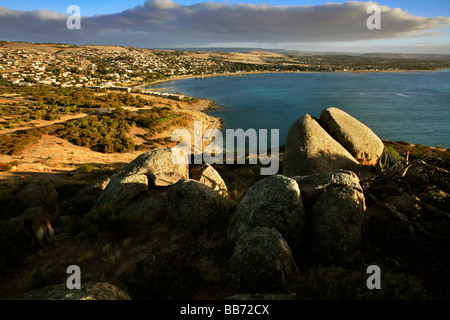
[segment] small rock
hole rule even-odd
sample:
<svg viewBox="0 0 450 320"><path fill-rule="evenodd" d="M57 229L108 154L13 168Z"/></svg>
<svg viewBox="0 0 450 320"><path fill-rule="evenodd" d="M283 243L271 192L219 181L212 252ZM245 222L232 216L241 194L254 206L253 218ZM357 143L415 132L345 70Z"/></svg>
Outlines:
<svg viewBox="0 0 450 320"><path fill-rule="evenodd" d="M304 203L305 209L309 210L312 206L319 195L323 193L328 188L338 186L346 186L362 192L363 191L358 176L351 171L345 170L339 170L331 172L306 176L298 176L291 178L296 181L301 191L303 203Z"/></svg>
<svg viewBox="0 0 450 320"><path fill-rule="evenodd" d="M210 164L205 164L200 166L195 167L190 170L191 174L191 178L200 182L210 187L217 192L223 196L228 198L228 190L226 185L224 181L220 175Z"/></svg>

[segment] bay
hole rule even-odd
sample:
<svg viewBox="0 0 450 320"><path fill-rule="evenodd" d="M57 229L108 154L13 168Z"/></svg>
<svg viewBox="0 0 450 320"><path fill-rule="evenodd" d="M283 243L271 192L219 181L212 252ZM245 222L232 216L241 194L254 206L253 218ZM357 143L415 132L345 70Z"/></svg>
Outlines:
<svg viewBox="0 0 450 320"><path fill-rule="evenodd" d="M239 76L223 76L199 78L190 78L164 82L151 86L166 92L179 92L192 97L211 99L223 107L207 114L223 118L226 128L235 129L279 129L280 145L284 145L289 127L299 118L306 113L319 118L321 110L331 107L340 108L369 126L381 139L396 141L401 140L424 145L450 147L450 70L432 71L382 72L356 73L287 73L243 74Z"/></svg>

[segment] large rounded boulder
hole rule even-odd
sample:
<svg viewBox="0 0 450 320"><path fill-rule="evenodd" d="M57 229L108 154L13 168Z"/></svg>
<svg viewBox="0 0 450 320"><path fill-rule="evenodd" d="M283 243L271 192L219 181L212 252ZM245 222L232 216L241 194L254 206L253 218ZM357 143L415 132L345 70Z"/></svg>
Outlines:
<svg viewBox="0 0 450 320"><path fill-rule="evenodd" d="M148 190L148 179L146 175L142 174L132 174L134 175L120 176L116 176L112 177L110 181L104 190L103 190L93 208L94 209L107 204L121 206L125 206L131 202L140 194Z"/></svg>
<svg viewBox="0 0 450 320"><path fill-rule="evenodd" d="M289 282L291 276L293 276L298 269L293 259L289 246L278 231L274 228L258 227L249 231L236 242L234 253L230 260L230 268L232 272L239 274L240 278L240 286L242 291L253 293L258 292L274 292L285 289Z"/></svg>
<svg viewBox="0 0 450 320"><path fill-rule="evenodd" d="M236 241L246 233L256 227L265 227L277 229L292 248L299 245L303 238L305 225L305 213L301 197L300 190L295 180L281 175L275 175L263 179L251 186L239 203L230 221L227 232L227 236L229 240Z"/></svg>
<svg viewBox="0 0 450 320"><path fill-rule="evenodd" d="M318 196L319 196L326 190L335 187L345 187L352 188L360 192L363 192L358 176L354 172L346 170L338 170L334 171L321 174L317 174L305 176L297 176L292 178L297 182L302 194L302 199L306 210L308 210L312 207Z"/></svg>
<svg viewBox="0 0 450 320"><path fill-rule="evenodd" d="M150 222L154 222L166 216L167 216L166 197L166 191L164 190L153 189L142 194L135 200L122 210L124 213L134 217L142 221Z"/></svg>
<svg viewBox="0 0 450 320"><path fill-rule="evenodd" d="M178 164L172 160L172 148L164 148L162 149L157 149L145 152L140 155L123 168L117 175L119 176L134 175L138 175L142 174L147 176L149 187L169 186L175 183L181 179L189 179L188 164Z"/></svg>
<svg viewBox="0 0 450 320"><path fill-rule="evenodd" d="M217 224L228 219L230 212L234 209L236 204L233 200L224 197L209 187L195 180L187 179L181 179L167 190L166 198L169 220L175 225L189 232L194 232L205 229L205 227Z"/></svg>
<svg viewBox="0 0 450 320"><path fill-rule="evenodd" d="M285 154L283 160L283 174L289 177L329 172L338 169L356 170L360 164L355 159L341 144L331 137L327 131L322 127L316 119L307 114L297 120L289 129L285 146Z"/></svg>
<svg viewBox="0 0 450 320"><path fill-rule="evenodd" d="M342 110L333 107L322 111L320 118L322 124L330 134L332 136L354 156L361 164L368 165L375 165L382 154L384 149L384 145L380 138L367 126L358 120Z"/></svg>
<svg viewBox="0 0 450 320"><path fill-rule="evenodd" d="M309 213L310 222L307 242L311 252L318 259L325 262L338 262L346 261L354 257L358 252L362 239L362 229L364 214L366 207L363 193L359 190L345 186L333 186L324 190L315 200L313 205Z"/></svg>

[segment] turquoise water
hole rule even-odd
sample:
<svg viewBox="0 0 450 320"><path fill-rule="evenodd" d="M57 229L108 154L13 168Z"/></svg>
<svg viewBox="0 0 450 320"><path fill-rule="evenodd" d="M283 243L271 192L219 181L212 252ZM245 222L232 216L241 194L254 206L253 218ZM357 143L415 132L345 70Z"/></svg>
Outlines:
<svg viewBox="0 0 450 320"><path fill-rule="evenodd" d="M397 141L401 140L423 145L450 147L450 69L441 71L374 73L278 73L186 79L161 83L151 87L170 92L180 92L189 96L214 100L222 108L208 114L224 118L226 128L237 129L280 129L280 145L284 144L289 128L295 120L307 113L318 118L322 110L332 106L342 109L370 127L381 139Z"/></svg>

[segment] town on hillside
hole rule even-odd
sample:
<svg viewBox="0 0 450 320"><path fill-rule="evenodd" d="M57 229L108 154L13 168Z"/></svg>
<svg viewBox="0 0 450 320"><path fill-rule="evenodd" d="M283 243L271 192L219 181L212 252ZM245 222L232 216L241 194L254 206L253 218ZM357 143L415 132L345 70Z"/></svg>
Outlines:
<svg viewBox="0 0 450 320"><path fill-rule="evenodd" d="M128 91L132 87L155 81L187 76L200 76L247 72L297 72L301 71L318 72L339 72L418 70L432 70L450 67L450 59L442 59L442 57L412 58L370 56L360 56L329 54L317 54L296 52L251 51L241 52L193 51L171 50L155 50L117 46L78 46L62 44L40 44L0 41L0 74L2 78L21 86L31 86L39 84L66 87L78 87L107 88Z"/></svg>

